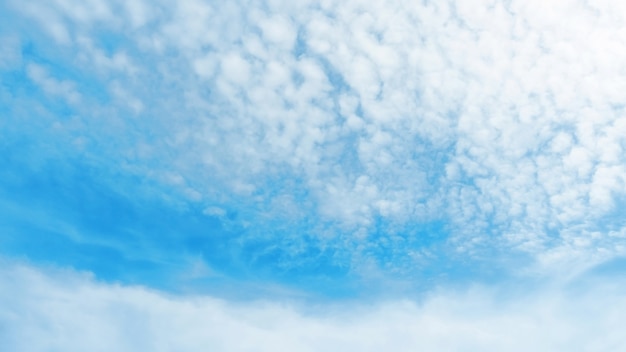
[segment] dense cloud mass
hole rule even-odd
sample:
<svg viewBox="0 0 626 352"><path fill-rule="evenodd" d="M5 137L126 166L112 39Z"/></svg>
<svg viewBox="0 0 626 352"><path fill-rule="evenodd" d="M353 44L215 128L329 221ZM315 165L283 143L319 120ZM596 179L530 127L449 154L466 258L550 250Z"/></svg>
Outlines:
<svg viewBox="0 0 626 352"><path fill-rule="evenodd" d="M75 351L135 351L139 349L158 351L274 351L278 350L301 351L376 351L391 349L398 351L517 351L542 350L613 351L626 343L622 330L626 310L624 292L605 282L596 285L595 292L568 290L555 287L541 291L518 293L504 299L503 293L484 287L476 287L463 292L438 292L417 303L407 300L367 304L350 302L318 304L306 307L295 303L280 303L265 301L234 303L207 297L168 297L140 288L98 284L87 276L65 271L42 272L26 266L13 264L0 270L0 279L11 286L4 287L0 294L0 323L4 327L0 332L4 347L16 351L47 351L52 350ZM41 302L42 292L47 299ZM598 294L604 297L597 301Z"/></svg>

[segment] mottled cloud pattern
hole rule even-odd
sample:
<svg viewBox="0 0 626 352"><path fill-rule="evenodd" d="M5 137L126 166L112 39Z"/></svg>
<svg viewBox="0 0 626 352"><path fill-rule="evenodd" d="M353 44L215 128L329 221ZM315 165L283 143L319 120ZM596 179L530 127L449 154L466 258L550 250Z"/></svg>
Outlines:
<svg viewBox="0 0 626 352"><path fill-rule="evenodd" d="M110 282L142 285L171 292L227 292L242 282L268 286L260 295L273 296L276 285L329 297L421 294L439 286L519 281L534 287L550 281L563 285L606 272L614 274L624 268L626 225L622 211L626 198L626 6L617 1L409 1L215 1L10 0L0 5L0 160L4 166L0 172L0 256L26 264L37 276L39 266L58 265L91 272L106 283L81 283L107 297L115 289ZM123 285L123 295L145 295L174 311L186 304ZM287 317L306 325L325 324L288 308ZM508 307L514 319L535 319L515 308ZM217 309L224 315L236 312L204 302L201 309ZM460 316L459 331L469 329L470 318ZM561 288L544 290L536 295L561 295ZM415 305L416 315L436 314ZM486 308L495 320L495 307ZM473 298L458 298L470 305ZM427 324L418 319L409 324Z"/></svg>
<svg viewBox="0 0 626 352"><path fill-rule="evenodd" d="M303 229L310 237L331 237L334 246L367 247L369 236L376 231L394 246L413 242L414 230L425 223L442 222L448 225L452 250L468 255L486 249L526 251L546 266L582 258L582 262L602 260L623 253L622 223L611 218L622 203L624 189L622 147L626 122L623 118L625 49L620 6L607 1L593 6L569 0L546 6L539 2L385 3L350 2L231 4L190 1L175 5L122 2L29 1L9 4L11 10L39 27L20 38L48 55L28 57L21 63L30 85L47 99L41 109L53 115L58 104L68 109L66 121L56 121L53 133L39 118L25 133L40 134L63 153L77 145L101 164L111 163L124 171L176 190L176 196L209 209L225 209L245 203L253 222L268 218L301 226L312 216L319 224ZM301 234L280 233L296 242ZM16 104L29 104L28 97L18 97Z"/></svg>

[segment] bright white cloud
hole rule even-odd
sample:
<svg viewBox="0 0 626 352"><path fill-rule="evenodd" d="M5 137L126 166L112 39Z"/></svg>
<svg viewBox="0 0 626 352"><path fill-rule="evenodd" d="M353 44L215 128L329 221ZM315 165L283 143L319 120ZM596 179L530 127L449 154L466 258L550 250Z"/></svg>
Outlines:
<svg viewBox="0 0 626 352"><path fill-rule="evenodd" d="M626 313L626 301L619 286L597 283L592 291L580 291L556 287L514 293L482 287L463 292L441 291L431 293L418 303L408 300L391 300L371 304L355 303L317 303L307 306L296 303L278 303L274 301L228 301L207 296L175 296L158 293L141 288L97 283L89 276L61 270L43 270L21 265L7 264L0 271L0 323L3 327L0 334L5 349L24 351L82 351L86 350L113 351L149 350L154 351L275 351L279 350L300 351L377 351L391 349L397 351L465 351L470 350L493 351L565 350L588 351L613 351L624 349L626 342L622 330Z"/></svg>

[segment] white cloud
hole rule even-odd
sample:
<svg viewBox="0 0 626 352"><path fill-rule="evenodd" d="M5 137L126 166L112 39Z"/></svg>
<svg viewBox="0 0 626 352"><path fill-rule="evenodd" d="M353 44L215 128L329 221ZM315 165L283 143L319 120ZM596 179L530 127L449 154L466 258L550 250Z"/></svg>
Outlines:
<svg viewBox="0 0 626 352"><path fill-rule="evenodd" d="M419 301L393 299L374 303L314 303L308 307L294 301L288 303L269 300L249 301L229 301L208 296L183 296L167 295L142 288L98 283L87 275L61 270L43 270L12 263L0 269L0 323L3 327L0 333L4 348L22 351L64 350L132 351L140 350L163 351L274 351L278 350L301 351L376 351L391 349L397 351L450 351L471 350L492 351L565 350L588 351L620 350L626 347L626 340L622 332L626 309L623 286L596 281L593 290L585 291L560 287L546 287L523 292L505 292L486 287L460 291L436 290Z"/></svg>
<svg viewBox="0 0 626 352"><path fill-rule="evenodd" d="M259 19L259 25L262 31L264 39L278 46L283 50L291 50L294 46L297 35L297 31L294 27L289 19L279 15L266 18Z"/></svg>
<svg viewBox="0 0 626 352"><path fill-rule="evenodd" d="M148 23L155 30L131 32L126 48L107 55L88 39L98 35L90 24L104 22L113 15L114 2L96 1L76 5L64 0L43 6L36 0L18 6L41 23L58 42L70 43L75 39L94 66L128 80L112 87L122 103L150 117L154 123L142 125L139 134L164 137L148 142L166 166L160 167L151 159L133 158L139 171L160 179L173 168L187 180L181 193L209 201L246 197L258 205L266 187L284 177L301 180L321 220L357 230L371 226L379 216L398 225L423 220L449 220L455 227L451 242L465 252L478 243L505 250L514 248L549 257L571 249L569 235L580 239L603 226L597 222L614 209L626 192L623 159L626 50L624 13L619 2L606 1L590 5L568 0L546 4L540 1L472 1L461 3L367 2L359 1L283 4L273 2L266 7L197 1L166 5L120 7L119 21L129 21L129 26L107 26L111 32ZM31 77L50 90L71 92L71 85L50 80L31 65ZM607 249L606 258L619 253ZM284 188L282 196L296 191Z"/></svg>
<svg viewBox="0 0 626 352"><path fill-rule="evenodd" d="M81 98L75 87L75 83L68 80L59 80L51 76L46 69L42 66L34 64L29 64L27 68L27 72L30 79L40 86L43 91L50 96L60 96L65 99L68 103L75 104L79 103Z"/></svg>

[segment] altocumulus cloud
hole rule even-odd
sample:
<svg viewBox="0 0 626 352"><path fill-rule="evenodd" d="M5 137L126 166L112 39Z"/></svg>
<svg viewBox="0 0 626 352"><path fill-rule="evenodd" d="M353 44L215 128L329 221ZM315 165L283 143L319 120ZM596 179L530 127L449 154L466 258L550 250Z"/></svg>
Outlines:
<svg viewBox="0 0 626 352"><path fill-rule="evenodd" d="M23 349L68 348L69 340L78 339L76 347L98 342L106 349L193 349L200 345L229 351L282 344L294 350L396 346L400 349L616 349L623 344L613 332L620 315L608 309L609 303L621 307L620 280L607 284L625 268L626 234L622 212L626 191L626 76L626 7L617 1L485 1L268 1L262 2L67 0L11 0L0 4L0 162L0 255L10 258L2 278L8 304L2 305L3 337ZM358 302L345 309L324 303L316 313L305 313L300 305L279 305L283 289L296 295L384 300L369 308ZM264 303L239 303L188 294L213 292L220 297L240 296L238 287L256 287ZM70 271L58 274L46 270L51 264L94 273L96 281ZM42 336L42 346L19 337L28 331ZM521 295L506 289L513 281L530 292ZM84 328L84 334L68 335L64 329ZM421 303L399 302L394 298L407 296ZM235 337L235 329L250 337L246 342ZM171 297L137 285L170 292Z"/></svg>

